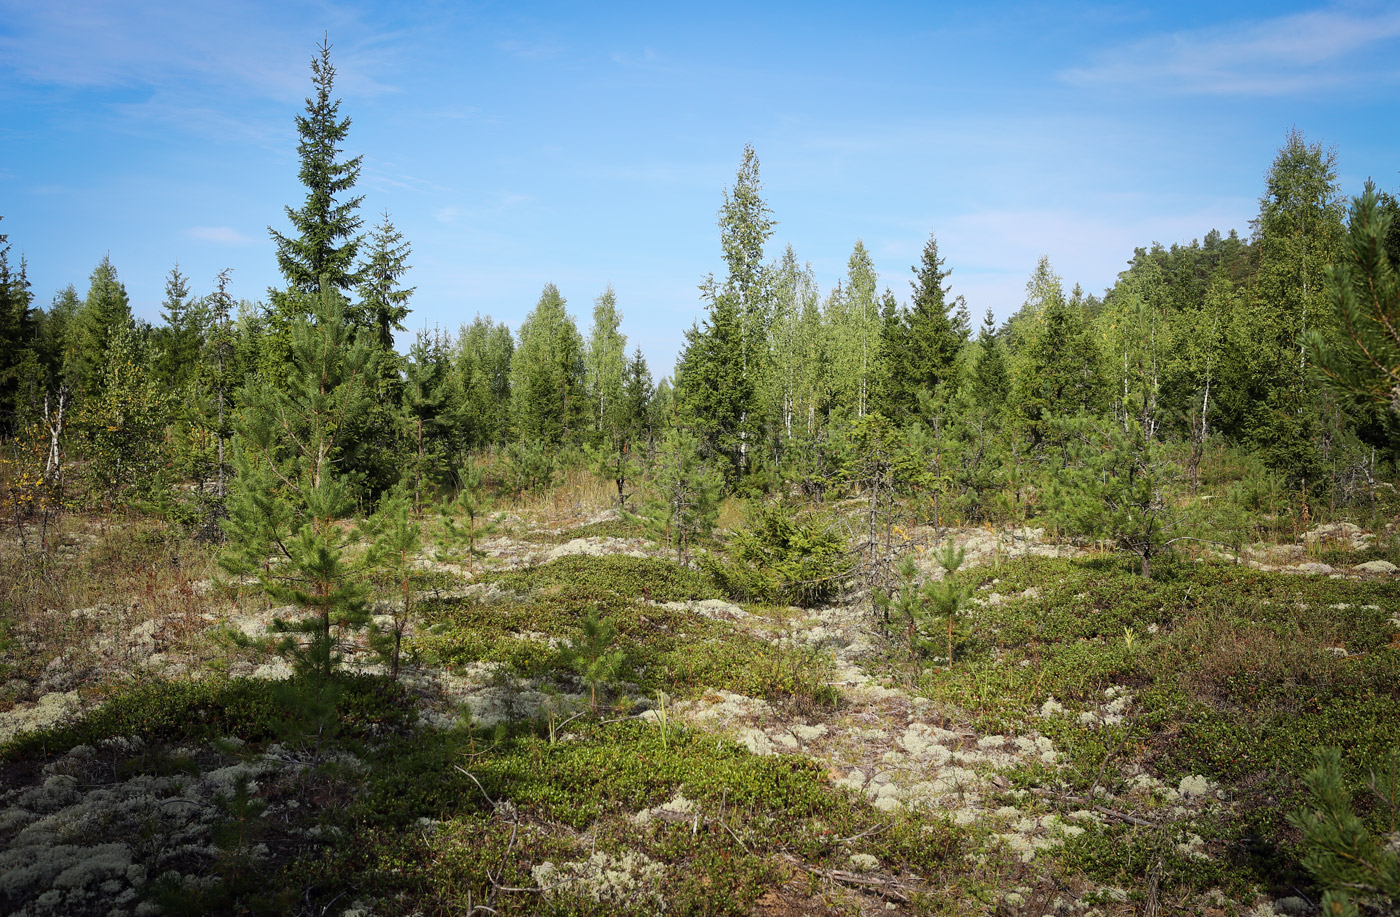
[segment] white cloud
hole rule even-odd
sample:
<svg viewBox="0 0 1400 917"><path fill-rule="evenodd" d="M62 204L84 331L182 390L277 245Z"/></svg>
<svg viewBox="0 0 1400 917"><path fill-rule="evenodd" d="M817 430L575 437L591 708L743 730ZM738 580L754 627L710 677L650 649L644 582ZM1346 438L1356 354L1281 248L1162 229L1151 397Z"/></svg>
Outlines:
<svg viewBox="0 0 1400 917"><path fill-rule="evenodd" d="M1094 64L1061 72L1060 78L1078 86L1158 89L1169 92L1227 95L1283 95L1352 85L1362 81L1394 82L1400 74L1395 62L1396 41L1400 38L1400 13L1391 9L1378 12L1354 12L1332 8L1249 22L1238 22L1150 37L1103 52Z"/></svg>

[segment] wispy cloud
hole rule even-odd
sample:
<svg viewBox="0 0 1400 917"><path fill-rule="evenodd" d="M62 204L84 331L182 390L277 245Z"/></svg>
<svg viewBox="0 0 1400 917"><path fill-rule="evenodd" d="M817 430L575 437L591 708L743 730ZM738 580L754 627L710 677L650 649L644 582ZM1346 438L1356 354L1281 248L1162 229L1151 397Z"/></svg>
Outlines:
<svg viewBox="0 0 1400 917"><path fill-rule="evenodd" d="M553 43L536 41L525 41L513 39L496 42L497 49L510 55L525 60L544 60L556 57L563 51L562 46Z"/></svg>
<svg viewBox="0 0 1400 917"><path fill-rule="evenodd" d="M187 234L194 239L222 245L237 246L254 244L256 240L231 227L223 226L213 227L192 227L187 230Z"/></svg>
<svg viewBox="0 0 1400 917"><path fill-rule="evenodd" d="M293 10L270 5L196 5L178 0L147 0L138 16L122 5L94 0L52 0L42 4L11 0L0 0L0 13L7 25L0 33L0 69L26 82L80 88L163 88L168 91L236 87L282 101L303 97L307 82L306 65L322 32L310 34ZM375 76L396 52L387 49L382 31L342 15L333 26L348 38L337 42L337 31L331 31L340 86L357 95L376 95L398 91Z"/></svg>
<svg viewBox="0 0 1400 917"><path fill-rule="evenodd" d="M617 52L610 55L610 60L619 66L631 69L660 70L670 70L671 68L666 60L652 48L646 47L639 53Z"/></svg>
<svg viewBox="0 0 1400 917"><path fill-rule="evenodd" d="M1332 8L1249 22L1237 22L1150 37L1106 50L1090 65L1061 71L1061 79L1075 86L1147 89L1177 93L1235 95L1282 95L1347 86L1363 81L1393 82L1400 78L1396 52L1400 41L1400 12L1390 8L1372 12Z"/></svg>

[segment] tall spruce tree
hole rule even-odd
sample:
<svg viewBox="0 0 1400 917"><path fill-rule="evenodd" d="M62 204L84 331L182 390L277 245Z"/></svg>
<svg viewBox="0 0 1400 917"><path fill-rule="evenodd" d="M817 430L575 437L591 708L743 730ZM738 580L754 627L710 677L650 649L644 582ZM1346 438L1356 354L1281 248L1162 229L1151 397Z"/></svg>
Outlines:
<svg viewBox="0 0 1400 917"><path fill-rule="evenodd" d="M950 318L949 311L953 304L948 301L945 282L951 271L944 268L944 259L939 256L937 238L931 234L923 250L920 264L912 268L916 278L911 282L912 301L909 309L898 316L898 323L890 326L885 336L888 355L882 407L892 419L903 422L917 415L922 392L932 396L939 385L952 380L958 354L967 337L966 326Z"/></svg>
<svg viewBox="0 0 1400 917"><path fill-rule="evenodd" d="M342 147L352 121L339 115L340 99L333 99L335 69L330 60L331 44L324 40L311 62L314 95L306 99L305 113L296 117L300 163L299 180L308 190L301 208L285 207L294 232L287 236L269 226L269 234L276 245L278 266L287 282L287 293L319 294L323 284L345 296L360 280L355 265L361 239L358 233L363 221L357 212L363 196L349 196L361 172L362 156L341 161ZM309 300L273 295L274 303L284 316L293 311L308 311Z"/></svg>
<svg viewBox="0 0 1400 917"><path fill-rule="evenodd" d="M995 319L990 307L986 313L978 338L978 353L972 376L973 395L979 408L989 417L998 416L1004 409L1009 389L1009 377L1004 354L999 343Z"/></svg>
<svg viewBox="0 0 1400 917"><path fill-rule="evenodd" d="M566 302L554 284L546 284L535 307L520 326L518 346L512 358L510 374L511 413L517 435L521 440L552 448L575 438L582 432L587 417L583 341L573 318L566 310Z"/></svg>
<svg viewBox="0 0 1400 917"><path fill-rule="evenodd" d="M158 336L160 347L157 369L160 381L172 390L182 387L189 381L196 368L205 318L203 314L201 301L191 294L188 278L181 272L178 262L167 275L161 314L165 324L160 330Z"/></svg>
<svg viewBox="0 0 1400 917"><path fill-rule="evenodd" d="M104 257L92 273L86 300L70 326L71 345L66 348L65 374L79 401L93 398L100 392L103 382L103 369L113 338L131 326L133 319L126 290L108 256Z"/></svg>
<svg viewBox="0 0 1400 917"><path fill-rule="evenodd" d="M734 482L743 474L746 442L752 431L749 426L754 400L752 378L744 371L742 351L742 326L735 301L726 295L715 302L703 326L695 325L686 332L686 343L676 367L675 393L678 421L696 434L707 455L720 457L725 477Z"/></svg>

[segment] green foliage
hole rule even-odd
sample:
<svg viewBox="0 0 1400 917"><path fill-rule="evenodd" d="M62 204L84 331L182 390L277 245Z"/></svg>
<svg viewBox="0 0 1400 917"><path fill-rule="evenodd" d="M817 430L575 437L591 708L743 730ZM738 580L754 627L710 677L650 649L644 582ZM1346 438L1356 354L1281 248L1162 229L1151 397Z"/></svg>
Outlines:
<svg viewBox="0 0 1400 917"><path fill-rule="evenodd" d="M362 587L353 576L345 555L353 533L339 522L355 507L351 489L337 468L354 446L341 438L368 409L374 357L363 337L351 343L340 300L328 291L322 295L314 324L301 316L292 321L291 357L285 390L253 381L240 396L242 406L233 459L238 473L229 500L224 528L230 543L220 562L231 574L256 576L260 588L276 601L292 603L304 611L302 619L275 622L275 629L284 635L278 646L301 669L326 677L338 661L344 631L362 626L369 620Z"/></svg>
<svg viewBox="0 0 1400 917"><path fill-rule="evenodd" d="M366 524L366 530L373 538L365 562L370 571L370 581L376 593L389 606L391 622L387 631L372 625L370 635L371 646L390 665L390 678L397 681L404 634L412 620L415 608L415 593L421 587L425 572L417 564L421 540L421 522L415 515L407 494L398 490L385 497L376 512Z"/></svg>
<svg viewBox="0 0 1400 917"><path fill-rule="evenodd" d="M555 448L578 437L588 424L589 403L585 381L584 345L573 318L566 310L566 301L553 284L547 284L534 308L521 324L518 334L519 341L510 363L510 393L511 415L516 435L532 448Z"/></svg>
<svg viewBox="0 0 1400 917"><path fill-rule="evenodd" d="M1342 258L1326 271L1327 296L1333 308L1338 334L1331 340L1316 329L1310 329L1305 340L1314 363L1337 390L1384 406L1400 416L1400 269L1386 248L1392 233L1394 216L1382 208L1374 185L1368 181L1364 194L1353 201Z"/></svg>
<svg viewBox="0 0 1400 917"><path fill-rule="evenodd" d="M802 512L788 503L777 501L759 507L745 527L732 534L727 564L712 560L706 565L736 599L750 599L809 607L827 602L840 593L854 566L854 558L846 538L833 516L814 511Z"/></svg>
<svg viewBox="0 0 1400 917"><path fill-rule="evenodd" d="M723 482L722 473L701 455L701 443L695 436L678 427L668 431L652 467L647 500L643 507L643 518L650 531L668 548L675 550L678 563L683 563L695 541L711 533L718 511L718 503Z"/></svg>
<svg viewBox="0 0 1400 917"><path fill-rule="evenodd" d="M370 234L368 258L359 268L357 273L360 304L348 318L359 328L369 331L380 349L386 353L393 352L395 331L405 331L404 322L409 313L408 301L416 289L400 287L400 280L410 267L407 262L412 247L394 225L387 210Z"/></svg>
<svg viewBox="0 0 1400 917"><path fill-rule="evenodd" d="M517 495L540 493L554 485L557 473L557 450L538 440L525 440L510 444L504 452L501 471L506 488Z"/></svg>
<svg viewBox="0 0 1400 917"><path fill-rule="evenodd" d="M453 560L465 551L468 568L474 570L475 558L481 554L476 547L477 540L494 532L497 527L496 521L490 517L490 500L484 481L484 473L479 466L469 465L463 468L459 476L461 485L456 497L438 507L437 550L439 559ZM465 516L465 525L458 521Z"/></svg>
<svg viewBox="0 0 1400 917"><path fill-rule="evenodd" d="M97 385L79 412L78 423L86 432L88 462L86 474L91 491L109 513L116 509L121 497L132 503L168 502L169 477L161 447L167 402L156 381L148 375L131 328L122 325L111 335Z"/></svg>
<svg viewBox="0 0 1400 917"><path fill-rule="evenodd" d="M943 268L944 259L939 256L936 238L931 234L924 248L920 264L914 268L916 278L911 284L913 294L910 308L887 320L883 353L885 384L880 408L892 419L903 421L918 416L920 393L932 394L939 385L953 381L956 358L967 338L968 330L950 318L945 282L951 271Z"/></svg>
<svg viewBox="0 0 1400 917"><path fill-rule="evenodd" d="M339 118L339 99L332 100L336 70L330 62L330 44L323 41L311 63L314 98L307 98L305 113L296 117L300 166L298 177L307 190L302 208L284 208L296 234L290 237L268 228L277 249L277 263L287 282L289 293L319 294L325 285L329 293L342 294L351 290L360 279L354 267L361 238L356 234L363 222L357 213L362 196L340 198L352 190L360 175L362 156L340 161L341 146L349 132L350 118ZM290 320L297 308L295 297L273 296L281 321Z"/></svg>
<svg viewBox="0 0 1400 917"><path fill-rule="evenodd" d="M907 555L900 562L898 591L894 593L877 590L874 597L875 605L885 614L887 621L902 629L910 661L917 661L921 656L931 655L933 625L940 622L946 626L945 657L950 669L953 661L954 641L958 615L964 611L971 594L971 588L952 579L965 558L965 552L949 539L933 557L944 572L941 580L928 579L918 586L918 572L912 557Z"/></svg>
<svg viewBox="0 0 1400 917"><path fill-rule="evenodd" d="M1309 807L1289 817L1290 822L1302 832L1305 852L1301 863L1325 890L1321 904L1324 915L1360 915L1359 905L1370 905L1390 914L1400 907L1400 855L1384 834L1368 829L1356 812L1350 790L1343 774L1339 748L1320 748L1315 751L1315 766L1302 776L1309 792ZM1400 823L1400 748L1383 758L1371 772L1371 787L1389 814L1387 833L1392 839Z"/></svg>
<svg viewBox="0 0 1400 917"><path fill-rule="evenodd" d="M1059 474L1051 499L1053 517L1066 531L1110 540L1121 550L1139 558L1142 577L1150 578L1153 559L1169 548L1181 521L1171 488L1179 473L1161 445L1153 440L1136 417L1126 417L1121 424L1099 425L1081 418L1071 422L1076 435L1068 449L1074 457Z"/></svg>
<svg viewBox="0 0 1400 917"><path fill-rule="evenodd" d="M0 758L10 761L63 753L81 744L95 745L112 736L132 736L150 744L230 737L249 742L269 741L292 734L310 698L327 695L326 684L301 678L280 682L252 679L213 677L198 681L139 680L124 686L74 723L21 735L0 748ZM402 687L379 678L338 674L333 681L339 690L335 727L341 740L362 741L385 731L406 731L416 720L413 703Z"/></svg>
<svg viewBox="0 0 1400 917"><path fill-rule="evenodd" d="M753 381L744 364L742 329L737 303L729 296L720 296L713 304L703 326L694 326L686 331L686 342L676 366L675 389L678 421L687 428L688 448L693 451L701 448L720 461L720 471L726 479L736 480L742 473L755 419ZM661 448L662 454L672 454L675 444L669 434Z"/></svg>
<svg viewBox="0 0 1400 917"><path fill-rule="evenodd" d="M1043 257L1027 286L1024 325L1017 330L1025 339L1018 343L1011 370L1011 401L1018 426L1024 431L1034 448L1054 442L1054 420L1095 409L1102 403L1104 391L1098 352L1085 324L1082 311L1065 299L1060 278L1052 272L1048 260Z"/></svg>
<svg viewBox="0 0 1400 917"><path fill-rule="evenodd" d="M616 645L617 632L611 623L599 617L596 610L590 610L581 623L581 632L579 637L565 644L563 656L566 664L580 675L584 683L590 690L593 704L596 709L599 687L603 688L616 679L622 670L625 657L622 649Z"/></svg>

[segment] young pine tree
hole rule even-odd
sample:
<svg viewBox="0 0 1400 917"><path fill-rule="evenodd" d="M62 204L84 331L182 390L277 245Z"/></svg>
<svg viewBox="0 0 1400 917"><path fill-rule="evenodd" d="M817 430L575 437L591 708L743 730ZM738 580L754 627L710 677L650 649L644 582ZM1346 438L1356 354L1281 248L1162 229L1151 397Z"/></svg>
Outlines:
<svg viewBox="0 0 1400 917"><path fill-rule="evenodd" d="M667 432L652 469L651 494L643 509L645 524L667 547L676 550L677 562L683 564L693 543L713 529L724 479L713 463L702 458L700 439L682 428L675 427Z"/></svg>
<svg viewBox="0 0 1400 917"><path fill-rule="evenodd" d="M227 503L228 517L223 524L230 543L220 562L231 574L256 575L260 588L273 600L298 606L303 617L275 622L275 629L284 636L279 645L298 670L325 681L339 662L344 633L368 621L363 590L353 575L345 553L353 534L342 521L355 507L351 487L338 468L346 447L341 436L370 408L374 355L366 339L352 340L340 297L328 290L316 297L318 308L314 318L295 317L290 326L290 358L283 387L255 378L243 389L233 453L236 478Z"/></svg>

